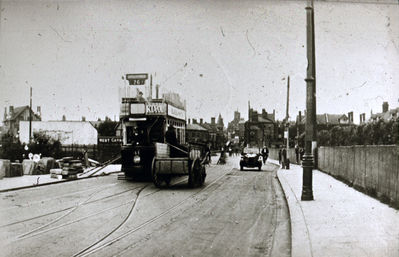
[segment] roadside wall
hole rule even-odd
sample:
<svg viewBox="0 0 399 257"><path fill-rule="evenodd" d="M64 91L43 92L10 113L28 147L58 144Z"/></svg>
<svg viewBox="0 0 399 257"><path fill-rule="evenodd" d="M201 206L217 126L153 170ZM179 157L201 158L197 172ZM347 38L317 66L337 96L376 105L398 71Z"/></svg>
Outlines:
<svg viewBox="0 0 399 257"><path fill-rule="evenodd" d="M92 124L88 121L32 121L32 132L42 132L51 137L60 141L62 145L92 145L97 144L98 135L97 131ZM29 121L20 121L19 125L20 131L20 141L23 143L29 143Z"/></svg>
<svg viewBox="0 0 399 257"><path fill-rule="evenodd" d="M398 208L399 208L399 146L394 145L380 146L368 145L370 146L350 146L328 147L318 147L318 169L328 174L333 176L360 191L375 197ZM278 149L273 148L269 150L270 158L278 160ZM295 151L291 148L289 152L290 163L296 163Z"/></svg>
<svg viewBox="0 0 399 257"><path fill-rule="evenodd" d="M349 185L361 191L376 197L385 202L399 206L399 146L390 145L388 146L353 146L331 147L320 147L318 153L319 169L345 182Z"/></svg>

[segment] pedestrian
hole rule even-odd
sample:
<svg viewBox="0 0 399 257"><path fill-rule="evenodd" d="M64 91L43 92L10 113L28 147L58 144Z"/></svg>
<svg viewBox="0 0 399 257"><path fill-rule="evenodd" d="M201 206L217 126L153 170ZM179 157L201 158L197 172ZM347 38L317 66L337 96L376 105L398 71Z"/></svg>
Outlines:
<svg viewBox="0 0 399 257"><path fill-rule="evenodd" d="M279 164L281 164L282 155L282 151L280 148L278 152Z"/></svg>
<svg viewBox="0 0 399 257"><path fill-rule="evenodd" d="M205 153L206 151L205 156L206 164L210 164L211 162L211 157L210 144L206 144L205 149Z"/></svg>
<svg viewBox="0 0 399 257"><path fill-rule="evenodd" d="M287 168L287 152L285 146L282 151L282 168L285 169Z"/></svg>
<svg viewBox="0 0 399 257"><path fill-rule="evenodd" d="M295 146L296 163L299 164L299 147L297 143Z"/></svg>
<svg viewBox="0 0 399 257"><path fill-rule="evenodd" d="M223 147L222 147L219 159L217 163L218 164L225 164L226 162L226 157L225 152Z"/></svg>
<svg viewBox="0 0 399 257"><path fill-rule="evenodd" d="M84 165L86 168L89 167L88 152L87 146L85 144L84 149L83 157L84 161Z"/></svg>
<svg viewBox="0 0 399 257"><path fill-rule="evenodd" d="M262 153L263 164L264 163L265 164L267 160L269 153L269 151L267 147L265 146L264 146L261 153Z"/></svg>
<svg viewBox="0 0 399 257"><path fill-rule="evenodd" d="M304 153L305 153L304 148L301 147L300 150L300 157L301 163L303 161L303 157Z"/></svg>

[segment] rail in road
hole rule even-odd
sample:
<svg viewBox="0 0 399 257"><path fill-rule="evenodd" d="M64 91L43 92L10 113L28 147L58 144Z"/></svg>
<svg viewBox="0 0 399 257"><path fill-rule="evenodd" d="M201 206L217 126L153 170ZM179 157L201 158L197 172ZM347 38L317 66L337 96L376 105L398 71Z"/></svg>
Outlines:
<svg viewBox="0 0 399 257"><path fill-rule="evenodd" d="M108 237L118 229L113 230L103 238L78 253L72 256L87 256L96 252L106 247L110 246L114 243L141 229L150 224L156 221L160 218L171 212L177 208L203 191L208 189L226 175L225 173L198 191L192 194L176 204L169 208L135 228L131 229L119 236L102 244L101 246L93 247ZM160 191L160 189L154 191L143 196L144 197L155 193ZM132 211L138 199L139 195L142 191L137 194L137 197L131 210ZM124 220L118 228L126 222ZM130 211L129 217L131 213Z"/></svg>
<svg viewBox="0 0 399 257"><path fill-rule="evenodd" d="M15 206L7 207L7 211L16 211L20 208L30 208L37 209L44 205L49 206L54 202L58 203L66 201L69 206L57 205L49 211L35 215L22 215L27 217L7 222L0 227L13 232L12 241L7 240L9 244L15 244L22 248L26 246L28 250L34 240L42 241L46 237L57 235L57 233L65 234L66 228L74 225L73 229L81 224L94 223L98 224L98 220L106 220L111 217L112 226L107 226L91 237L85 237L84 241L80 241L75 248L75 253L71 253L71 250L60 252L60 255L86 256L94 254L104 254L108 248L140 231L147 231L145 229L168 215L178 215L175 211L197 201L199 196L206 192L210 195L224 183L219 183L227 177L234 177L234 173L239 171L228 165L222 166L216 166L212 165L211 169L218 169L218 173L207 175L207 182L204 187L191 190L184 189L184 197L180 197L178 189L175 193L181 198L161 210L141 219L139 223L132 225L128 221L135 221L135 214L138 214L137 205L150 197L163 196L162 189L155 188L151 183L125 183L129 188L120 188L120 183L114 183L85 188L78 187L78 192L69 192L52 197L45 200L36 199L19 207ZM271 235L268 240L272 248L276 245L274 235L278 226L278 212L274 211L271 223ZM173 194L173 186L181 186L186 183L187 178L183 178L172 183L172 188L164 191ZM271 186L272 200L270 206L276 205L274 184L272 182ZM118 255L127 254L134 245L130 245L117 252ZM21 256L29 256L23 249L19 249ZM78 202L70 200L78 196L80 197ZM268 249L269 253L273 253L274 249ZM99 208L98 212L93 209ZM117 213L118 219L114 218Z"/></svg>

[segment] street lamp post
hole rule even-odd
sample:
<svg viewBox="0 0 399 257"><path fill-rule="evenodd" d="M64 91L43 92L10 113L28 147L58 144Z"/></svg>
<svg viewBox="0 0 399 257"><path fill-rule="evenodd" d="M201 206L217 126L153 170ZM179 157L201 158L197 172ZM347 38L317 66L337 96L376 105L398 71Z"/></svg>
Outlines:
<svg viewBox="0 0 399 257"><path fill-rule="evenodd" d="M312 173L314 166L314 156L312 151L316 144L316 95L316 85L315 62L315 52L314 27L313 0L308 0L308 4L306 8L307 20L307 59L308 61L306 81L306 108L305 141L305 151L302 164L303 170L303 183L301 200L305 201L314 200L312 185Z"/></svg>

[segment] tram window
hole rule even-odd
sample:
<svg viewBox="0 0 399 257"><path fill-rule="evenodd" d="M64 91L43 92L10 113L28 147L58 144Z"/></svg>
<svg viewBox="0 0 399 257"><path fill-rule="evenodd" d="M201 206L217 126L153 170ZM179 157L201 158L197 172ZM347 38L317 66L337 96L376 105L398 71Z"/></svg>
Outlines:
<svg viewBox="0 0 399 257"><path fill-rule="evenodd" d="M145 134L143 129L137 126L127 126L126 129L126 138L127 144L143 144L145 141Z"/></svg>

